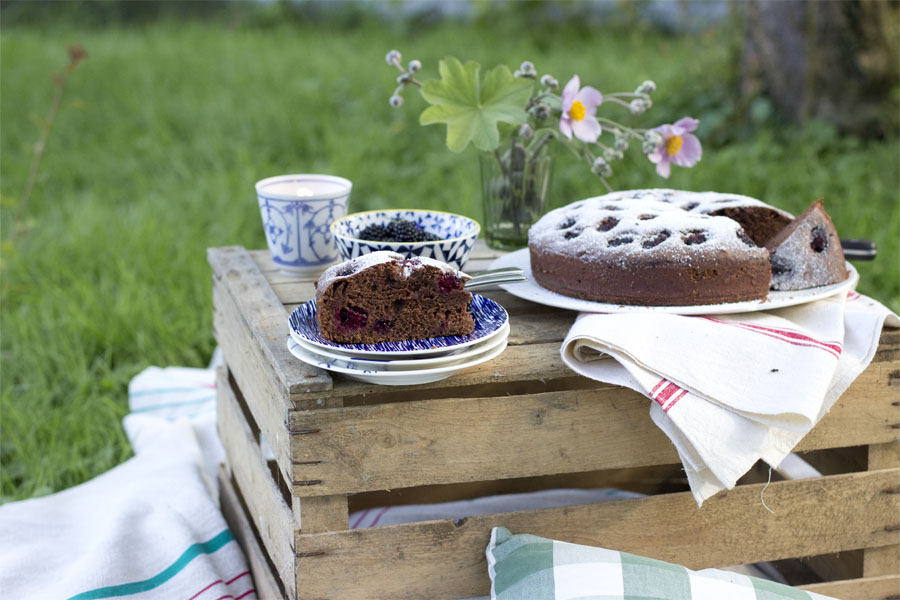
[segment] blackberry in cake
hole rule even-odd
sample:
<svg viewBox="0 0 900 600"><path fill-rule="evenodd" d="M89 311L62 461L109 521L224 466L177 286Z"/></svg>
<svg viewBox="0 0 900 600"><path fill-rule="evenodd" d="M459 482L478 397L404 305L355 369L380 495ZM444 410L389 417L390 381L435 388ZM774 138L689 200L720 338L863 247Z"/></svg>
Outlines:
<svg viewBox="0 0 900 600"><path fill-rule="evenodd" d="M751 198L710 192L698 193L661 189L617 192L581 201L550 212L538 221L529 232L529 247L533 277L545 288L570 296L613 304L682 306L723 303L765 299L772 278L768 251L760 246L768 231L782 229L781 223L791 222L791 215ZM738 215L749 224L745 228L734 215Z"/></svg>
<svg viewBox="0 0 900 600"><path fill-rule="evenodd" d="M326 338L339 343L377 343L473 333L475 322L469 310L472 297L463 287L470 277L442 262L423 257L405 258L399 254L387 250L364 255L328 268L316 282L316 317L320 332Z"/></svg>
<svg viewBox="0 0 900 600"><path fill-rule="evenodd" d="M765 246L770 252L773 290L798 290L833 284L845 280L849 277L840 240L833 224L820 199L814 202L798 217L786 227L765 242Z"/></svg>

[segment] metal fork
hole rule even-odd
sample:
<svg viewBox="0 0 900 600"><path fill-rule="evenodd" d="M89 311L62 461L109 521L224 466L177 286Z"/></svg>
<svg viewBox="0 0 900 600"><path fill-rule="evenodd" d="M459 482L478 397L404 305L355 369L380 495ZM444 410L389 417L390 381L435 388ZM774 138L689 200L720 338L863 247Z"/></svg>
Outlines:
<svg viewBox="0 0 900 600"><path fill-rule="evenodd" d="M465 285L465 289L470 290L494 286L501 283L511 283L524 281L527 279L522 269L515 267L506 267L504 268L485 271L473 276L471 280L467 281Z"/></svg>

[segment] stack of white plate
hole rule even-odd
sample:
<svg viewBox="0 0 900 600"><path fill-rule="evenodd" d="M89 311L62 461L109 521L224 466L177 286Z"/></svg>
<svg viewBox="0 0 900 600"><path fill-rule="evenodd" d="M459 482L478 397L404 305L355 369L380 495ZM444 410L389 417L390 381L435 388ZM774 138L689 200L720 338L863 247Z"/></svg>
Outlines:
<svg viewBox="0 0 900 600"><path fill-rule="evenodd" d="M364 382L387 385L416 385L442 380L466 368L474 366L495 358L506 348L509 331L509 317L503 307L486 297L474 294L471 309L475 322L474 332L464 336L448 336L425 339L371 344L340 344L327 339L320 334L315 316L316 307L314 299L295 309L289 317L290 333L287 343L290 352L301 361Z"/></svg>

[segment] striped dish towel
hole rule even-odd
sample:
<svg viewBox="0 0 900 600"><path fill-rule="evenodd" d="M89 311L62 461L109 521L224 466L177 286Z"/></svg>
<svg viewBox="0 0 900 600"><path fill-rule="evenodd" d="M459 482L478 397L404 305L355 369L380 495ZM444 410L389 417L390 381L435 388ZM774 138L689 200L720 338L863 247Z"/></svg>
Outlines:
<svg viewBox="0 0 900 600"><path fill-rule="evenodd" d="M673 442L684 465L693 495L699 504L717 492L731 488L760 458L776 467L874 358L883 325L900 327L900 319L880 303L853 291L806 304L771 311L712 316L683 316L652 312L617 314L580 314L560 348L563 360L575 372L594 379L631 388L651 398L650 416Z"/></svg>
<svg viewBox="0 0 900 600"><path fill-rule="evenodd" d="M153 367L139 374L130 385L130 413L123 422L136 456L86 483L49 496L0 506L0 596L7 598L91 600L103 598L201 600L256 600L254 585L243 556L216 503L213 483L205 465L215 465L222 450L215 433L214 371L205 369L160 369Z"/></svg>
<svg viewBox="0 0 900 600"><path fill-rule="evenodd" d="M491 582L491 600L583 600L587 599L620 600L652 599L657 600L824 600L828 597L742 574L714 569L692 571L682 566L612 550L557 541L526 534L514 535L506 528L496 527L492 531L486 554Z"/></svg>

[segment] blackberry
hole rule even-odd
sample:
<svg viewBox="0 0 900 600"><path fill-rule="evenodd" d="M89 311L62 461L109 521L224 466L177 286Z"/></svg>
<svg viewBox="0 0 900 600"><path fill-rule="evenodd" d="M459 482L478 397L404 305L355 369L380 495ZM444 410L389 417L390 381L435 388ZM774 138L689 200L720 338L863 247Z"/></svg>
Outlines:
<svg viewBox="0 0 900 600"><path fill-rule="evenodd" d="M399 219L395 219L386 225L369 225L360 232L359 239L370 241L395 242L408 243L413 242L434 241L442 239L439 236L423 230L414 223L410 221Z"/></svg>

